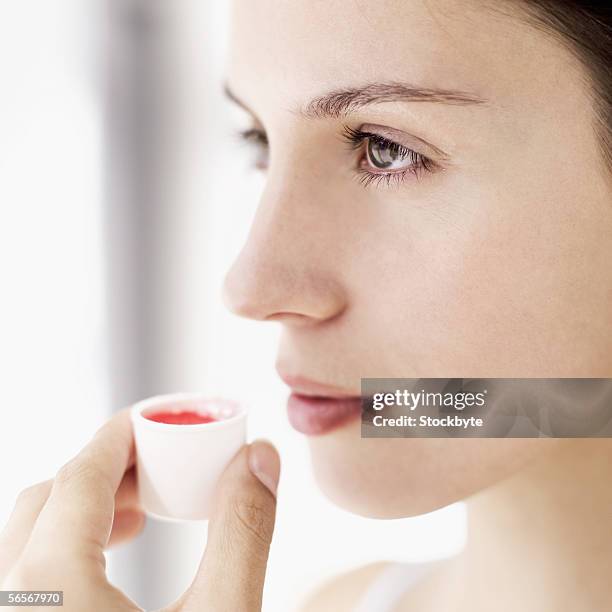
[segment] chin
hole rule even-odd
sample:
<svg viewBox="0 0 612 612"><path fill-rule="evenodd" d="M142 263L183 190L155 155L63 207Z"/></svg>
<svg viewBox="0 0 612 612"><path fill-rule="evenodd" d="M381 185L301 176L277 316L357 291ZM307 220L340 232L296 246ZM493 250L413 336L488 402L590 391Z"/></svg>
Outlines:
<svg viewBox="0 0 612 612"><path fill-rule="evenodd" d="M325 434L308 438L314 474L323 494L336 505L352 513L369 518L392 519L422 515L466 498L511 476L549 445L543 444L544 440L530 439L451 439L441 438L429 439L361 438L359 421Z"/></svg>

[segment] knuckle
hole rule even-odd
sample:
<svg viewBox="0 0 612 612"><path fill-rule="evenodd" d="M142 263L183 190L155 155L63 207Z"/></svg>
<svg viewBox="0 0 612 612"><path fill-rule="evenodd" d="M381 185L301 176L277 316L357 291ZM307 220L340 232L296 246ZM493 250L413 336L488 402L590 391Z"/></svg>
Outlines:
<svg viewBox="0 0 612 612"><path fill-rule="evenodd" d="M74 458L62 466L58 471L55 478L55 482L58 487L70 486L75 483L86 481L98 482L102 483L104 480L104 473L92 463L82 460L78 458Z"/></svg>
<svg viewBox="0 0 612 612"><path fill-rule="evenodd" d="M236 529L240 532L242 536L256 541L259 545L268 547L272 538L273 528L272 510L267 502L252 496L248 497L244 496L236 500L233 505L233 514L235 518Z"/></svg>

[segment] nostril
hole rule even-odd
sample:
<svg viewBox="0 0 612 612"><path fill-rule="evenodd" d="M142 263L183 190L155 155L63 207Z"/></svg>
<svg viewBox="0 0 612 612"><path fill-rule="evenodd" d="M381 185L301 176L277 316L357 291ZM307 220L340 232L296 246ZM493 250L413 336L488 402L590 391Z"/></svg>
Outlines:
<svg viewBox="0 0 612 612"><path fill-rule="evenodd" d="M307 315L298 313L288 312L278 312L269 315L265 317L264 321L269 321L302 326L310 324L313 322L313 318Z"/></svg>

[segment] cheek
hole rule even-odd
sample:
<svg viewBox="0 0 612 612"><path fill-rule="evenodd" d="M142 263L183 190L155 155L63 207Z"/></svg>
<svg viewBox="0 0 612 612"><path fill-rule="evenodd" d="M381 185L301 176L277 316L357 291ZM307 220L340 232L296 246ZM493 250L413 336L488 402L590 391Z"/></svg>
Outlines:
<svg viewBox="0 0 612 612"><path fill-rule="evenodd" d="M511 475L531 460L547 451L555 444L556 440L523 439L361 439L358 422L326 435L310 438L310 449L315 476L324 494L338 506L360 515L375 518L398 518L423 514L461 500Z"/></svg>
<svg viewBox="0 0 612 612"><path fill-rule="evenodd" d="M597 215L577 210L559 194L544 196L533 189L530 197L508 200L483 191L446 206L426 205L412 212L402 232L379 231L382 239L356 273L365 281L356 286L355 303L360 307L360 329L368 333L371 347L381 347L375 361L383 365L387 376L420 377L442 376L527 377L607 376L605 369L610 367L612 336L612 275L608 264L612 257L612 241L604 235L612 229Z"/></svg>

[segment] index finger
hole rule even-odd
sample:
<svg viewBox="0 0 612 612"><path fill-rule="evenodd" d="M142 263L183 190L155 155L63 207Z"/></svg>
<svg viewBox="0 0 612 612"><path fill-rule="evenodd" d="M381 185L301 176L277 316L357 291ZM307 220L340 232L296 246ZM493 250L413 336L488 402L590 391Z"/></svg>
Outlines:
<svg viewBox="0 0 612 612"><path fill-rule="evenodd" d="M107 542L112 527L115 494L124 474L134 462L134 445L130 415L130 408L118 412L98 430L90 442L72 459L59 470L54 481L49 498L40 514L27 547L35 547L40 544L46 547L57 545L60 550L82 551L91 547L101 553Z"/></svg>

